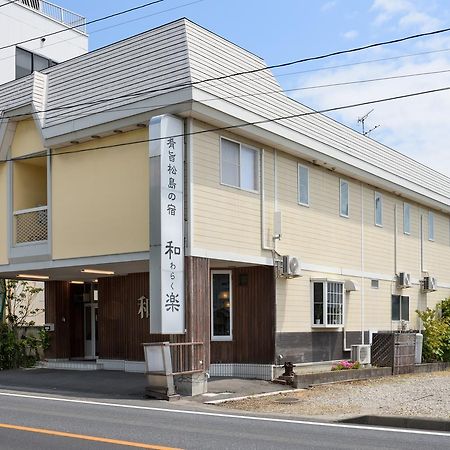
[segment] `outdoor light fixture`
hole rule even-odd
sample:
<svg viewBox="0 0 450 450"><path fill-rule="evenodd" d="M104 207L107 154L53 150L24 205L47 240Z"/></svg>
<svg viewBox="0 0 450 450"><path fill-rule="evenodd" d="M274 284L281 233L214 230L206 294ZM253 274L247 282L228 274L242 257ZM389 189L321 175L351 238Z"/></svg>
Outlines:
<svg viewBox="0 0 450 450"><path fill-rule="evenodd" d="M49 278L49 276L40 275L28 274L21 274L17 275L17 278L33 279L42 280L48 280Z"/></svg>
<svg viewBox="0 0 450 450"><path fill-rule="evenodd" d="M80 284L80 285L85 283L82 281L70 281L71 284Z"/></svg>
<svg viewBox="0 0 450 450"><path fill-rule="evenodd" d="M91 269L82 269L81 272L86 273L104 275L114 275L115 272L114 271L110 271Z"/></svg>

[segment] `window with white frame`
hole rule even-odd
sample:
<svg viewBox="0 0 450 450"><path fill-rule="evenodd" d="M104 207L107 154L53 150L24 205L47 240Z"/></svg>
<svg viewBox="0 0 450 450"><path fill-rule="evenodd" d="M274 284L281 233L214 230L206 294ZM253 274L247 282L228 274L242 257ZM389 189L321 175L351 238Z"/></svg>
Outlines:
<svg viewBox="0 0 450 450"><path fill-rule="evenodd" d="M347 181L341 179L340 182L340 216L345 217L349 217L349 185Z"/></svg>
<svg viewBox="0 0 450 450"><path fill-rule="evenodd" d="M298 203L305 206L309 206L309 168L305 166L298 164Z"/></svg>
<svg viewBox="0 0 450 450"><path fill-rule="evenodd" d="M331 327L336 326L342 326L344 318L344 283L340 282L324 280L317 280L312 282L313 310L313 326L327 326Z"/></svg>
<svg viewBox="0 0 450 450"><path fill-rule="evenodd" d="M375 225L380 226L384 225L383 224L383 201L382 194L378 192L374 192L374 207Z"/></svg>
<svg viewBox="0 0 450 450"><path fill-rule="evenodd" d="M231 186L254 192L258 191L258 171L259 167L258 158L259 152L255 149L239 143L223 138L221 140L221 183Z"/></svg>
<svg viewBox="0 0 450 450"><path fill-rule="evenodd" d="M428 240L433 241L435 240L435 236L434 217L434 213L430 211L428 214Z"/></svg>
<svg viewBox="0 0 450 450"><path fill-rule="evenodd" d="M232 278L231 271L227 270L215 270L211 272L211 339L219 341L222 340L232 340Z"/></svg>
<svg viewBox="0 0 450 450"><path fill-rule="evenodd" d="M392 295L392 321L399 321L403 320L405 321L409 321L409 296Z"/></svg>
<svg viewBox="0 0 450 450"><path fill-rule="evenodd" d="M410 204L406 203L403 203L403 233L409 235L411 230L411 226L410 215L411 208Z"/></svg>

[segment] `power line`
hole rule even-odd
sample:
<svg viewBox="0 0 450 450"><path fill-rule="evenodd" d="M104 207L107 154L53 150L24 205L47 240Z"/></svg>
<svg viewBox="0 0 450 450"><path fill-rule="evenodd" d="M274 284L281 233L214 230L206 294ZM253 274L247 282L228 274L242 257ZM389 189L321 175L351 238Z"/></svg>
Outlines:
<svg viewBox="0 0 450 450"><path fill-rule="evenodd" d="M168 12L183 8L189 6L206 1L207 0L195 0L190 2L162 10L155 13L144 15L144 16L125 21L89 32L89 36L98 33L131 23ZM76 36L48 44L46 44L46 48L76 39L78 38ZM0 58L0 61L4 61L6 60L15 58L15 55L11 55ZM41 50L41 47L36 47L28 51ZM60 64L67 61L62 61ZM6 5L0 5L1 7ZM21 1L19 0L13 0L16 1Z"/></svg>
<svg viewBox="0 0 450 450"><path fill-rule="evenodd" d="M367 79L355 80L351 81L316 85L306 86L283 90L277 90L263 91L252 93L238 95L222 96L216 96L204 99L201 101L205 102L253 97L257 97L263 95L282 93L316 89L342 86L360 84L382 81L392 80L438 74L449 73L450 69L446 69L442 70L399 75ZM41 110L30 113L13 115L9 116L6 118L0 118L0 122L14 118L45 113L51 110ZM106 113L120 111L125 111L142 110L142 107L130 107L128 108L115 108L110 111L103 111ZM80 103L74 106L86 106L98 104L98 101L94 102ZM74 112L65 117L69 118L79 116L79 112ZM154 107L164 107L169 105L165 103L165 104L152 105ZM115 99L113 97L107 100L110 101Z"/></svg>
<svg viewBox="0 0 450 450"><path fill-rule="evenodd" d="M13 4L21 0L12 0L10 1L9 1L6 3L2 5L0 5L0 8Z"/></svg>
<svg viewBox="0 0 450 450"><path fill-rule="evenodd" d="M166 1L164 0L156 0L131 8L124 10L122 10L112 14L88 21L84 23L73 26L60 30L55 31L50 33L25 40L4 46L0 47L0 51L1 50L20 45L39 39L41 39L75 29L91 24L106 20L112 18L122 15L154 5Z"/></svg>
<svg viewBox="0 0 450 450"><path fill-rule="evenodd" d="M180 87L180 88L194 86L203 83L214 81L223 80L232 77L243 75L251 74L275 68L285 67L291 65L324 58L341 54L354 52L369 48L400 42L425 36L433 35L445 32L450 31L450 27L430 32L407 36L402 38L370 44L365 46L355 48L302 59L245 71L243 71L217 77L211 77L206 79L174 85L163 88L139 91L130 94L126 94L107 99L101 99L91 102L79 103L72 105L61 106L40 111L40 113L73 108L81 106L89 105L116 100L123 98L134 97L142 95L161 92L174 89ZM161 2L166 0L158 0L124 11L89 22L91 23L121 14L157 3Z"/></svg>
<svg viewBox="0 0 450 450"><path fill-rule="evenodd" d="M323 114L331 112L363 106L371 105L396 100L410 98L418 96L441 92L450 90L450 86L445 87L389 97L345 105L318 110L312 110L307 112L258 120L237 125L232 125L221 127L216 127L202 130L162 137L139 140L123 143L92 147L76 150L61 151L51 156L58 156L68 154L74 154L106 149L116 148L125 146L158 141L171 137L175 138L221 131L225 131L229 130L275 122L319 114ZM45 156L42 151L37 154L27 155L15 158L7 158L1 162L14 161L21 161L31 159L40 158ZM57 149L48 148L51 150L59 150Z"/></svg>

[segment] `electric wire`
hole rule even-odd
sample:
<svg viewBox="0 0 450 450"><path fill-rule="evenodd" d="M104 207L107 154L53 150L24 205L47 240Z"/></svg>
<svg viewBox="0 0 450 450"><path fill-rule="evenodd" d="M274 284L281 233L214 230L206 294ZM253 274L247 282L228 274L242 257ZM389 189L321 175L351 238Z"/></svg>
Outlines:
<svg viewBox="0 0 450 450"><path fill-rule="evenodd" d="M11 0L6 3L2 5L0 5L0 9L1 8L5 6L10 6L8 5L13 4L19 1L22 1L20 0Z"/></svg>
<svg viewBox="0 0 450 450"><path fill-rule="evenodd" d="M50 151L56 151L59 153L52 153L52 156L59 156L69 154L74 154L100 150L116 148L126 146L152 142L172 138L184 137L214 132L231 130L268 123L277 122L294 118L304 117L319 114L324 114L341 110L381 103L391 101L410 98L418 96L442 92L450 90L450 86L445 87L421 91L400 95L344 105L317 110L313 110L301 113L262 119L260 120L233 125L205 129L191 132L146 139L131 141L122 143L105 145L73 150L62 151L58 148L49 148ZM31 154L13 158L6 158L0 162L17 161L22 161L30 159L40 158L46 155L45 151L35 154Z"/></svg>
<svg viewBox="0 0 450 450"><path fill-rule="evenodd" d="M354 80L350 81L315 85L306 86L295 88L264 91L237 95L221 96L216 96L204 99L201 102L208 102L254 97L271 94L279 94L309 90L353 85L408 78L449 73L450 69L444 69L442 70L396 75L392 76L366 79ZM4 118L0 118L0 122L9 120L13 118L18 118L33 115L43 114L52 111L52 109L34 111L29 113L10 115ZM142 107L119 107L101 112L106 113L114 113L118 111L127 111L142 110ZM79 103L71 107L87 106L91 106L107 100L99 100L94 102ZM63 115L67 119L79 116L80 111L76 111ZM163 104L155 104L151 106L154 108L159 108L169 106L165 103ZM116 98L109 98L108 101L114 100ZM63 108L70 108L68 106Z"/></svg>
<svg viewBox="0 0 450 450"><path fill-rule="evenodd" d="M12 47L18 46L39 39L47 38L47 37L62 33L67 31L72 30L102 21L129 13L138 10L166 1L167 0L154 0L151 2L145 3L129 9L123 10L104 16L88 21L84 23L72 26L59 30L39 36L28 39L14 43L9 44L5 46L1 46L0 50L3 50Z"/></svg>
<svg viewBox="0 0 450 450"><path fill-rule="evenodd" d="M125 25L131 23L146 19L147 18L162 14L189 6L206 1L207 0L195 0L190 2L162 10L155 13L149 14L136 18L128 20L115 24L95 30L89 32L89 36L105 31ZM48 44L46 44L46 48L65 43L78 38L79 37L75 36ZM10 59L14 59L16 55L11 55L0 58L0 61L4 61ZM41 50L41 47L36 47L28 51L33 52L37 50ZM57 65L70 60L55 64ZM1 7L6 5L0 5ZM19 1L21 0L14 0Z"/></svg>

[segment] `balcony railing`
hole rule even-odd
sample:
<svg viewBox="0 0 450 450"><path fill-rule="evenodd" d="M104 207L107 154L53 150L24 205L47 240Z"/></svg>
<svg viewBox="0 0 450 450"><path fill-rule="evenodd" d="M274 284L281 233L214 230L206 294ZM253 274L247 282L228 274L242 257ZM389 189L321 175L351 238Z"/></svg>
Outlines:
<svg viewBox="0 0 450 450"><path fill-rule="evenodd" d="M20 3L43 14L44 15L53 19L69 27L76 27L76 29L86 34L86 18L52 3L44 0L20 0Z"/></svg>
<svg viewBox="0 0 450 450"><path fill-rule="evenodd" d="M39 207L17 211L14 212L14 241L15 245L20 244L33 243L47 241L48 237L48 209L46 205L42 207Z"/></svg>

